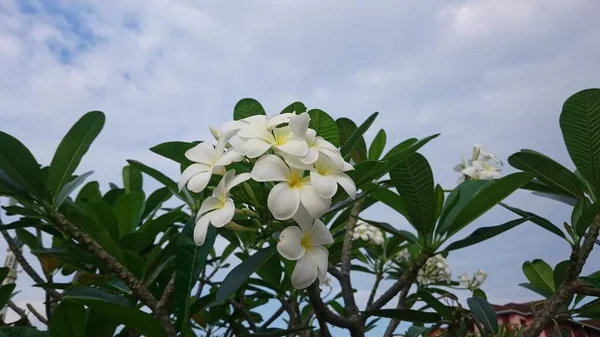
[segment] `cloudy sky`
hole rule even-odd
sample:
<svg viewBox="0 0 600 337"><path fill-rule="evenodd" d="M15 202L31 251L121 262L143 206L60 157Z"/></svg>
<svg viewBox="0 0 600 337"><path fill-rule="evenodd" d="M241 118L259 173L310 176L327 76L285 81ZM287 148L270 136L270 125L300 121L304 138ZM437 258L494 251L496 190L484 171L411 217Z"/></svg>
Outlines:
<svg viewBox="0 0 600 337"><path fill-rule="evenodd" d="M273 114L294 100L301 100L310 108L321 108L337 118L344 116L360 122L376 110L381 113L367 137L372 138L379 127L387 130L389 147L409 137L422 137L439 132L443 134L422 150L432 165L437 182L450 189L457 179L452 167L463 156L469 156L472 144L480 143L503 159L522 148L536 149L572 167L561 138L558 119L562 103L573 92L598 85L600 74L600 26L597 19L600 3L594 0L360 1L260 1L252 2L192 1L25 1L3 0L0 9L0 129L21 139L42 163L49 163L60 139L77 118L89 110L103 110L107 116L107 124L78 171L93 170L106 189L109 181L120 182L120 170L126 159L136 159L157 167L177 180L178 166L150 152L147 148L167 140L210 140L208 125L219 125L232 117L233 106L242 97L255 97ZM454 275L482 268L490 275L484 289L493 303L534 300L536 296L516 284L526 281L521 271L521 262L541 257L553 265L568 257L568 245L529 223L500 237L449 256ZM570 218L570 210L561 204L520 192L510 198L510 204L543 214L558 225ZM469 234L476 226L495 225L513 218L511 214L499 208L484 216L461 235ZM365 217L407 227L405 221L383 206L365 212ZM29 289L30 281L22 272L18 302L40 302L39 292ZM370 280L361 276L354 282L362 298L369 290ZM594 253L585 271L597 271L599 253ZM148 187L159 186L146 178Z"/></svg>

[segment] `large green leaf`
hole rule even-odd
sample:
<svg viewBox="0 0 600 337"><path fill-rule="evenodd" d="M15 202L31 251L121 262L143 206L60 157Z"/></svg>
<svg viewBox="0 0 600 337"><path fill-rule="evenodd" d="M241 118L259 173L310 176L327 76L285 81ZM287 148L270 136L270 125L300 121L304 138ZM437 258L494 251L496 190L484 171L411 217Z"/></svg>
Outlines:
<svg viewBox="0 0 600 337"><path fill-rule="evenodd" d="M281 111L282 115L284 113L294 113L299 114L305 112L306 112L307 109L303 102L298 101L296 101L290 104Z"/></svg>
<svg viewBox="0 0 600 337"><path fill-rule="evenodd" d="M325 112L321 110L317 109L312 109L308 111L310 118L309 127L315 130L318 136L322 137L334 145L339 147L340 141L340 136L338 126L333 118Z"/></svg>
<svg viewBox="0 0 600 337"><path fill-rule="evenodd" d="M124 186L126 193L131 192L143 192L143 178L140 168L134 167L128 165L123 167L122 173Z"/></svg>
<svg viewBox="0 0 600 337"><path fill-rule="evenodd" d="M402 321L414 322L425 323L436 323L441 321L442 317L437 313L405 309L382 309L378 310L370 311L363 312L371 316L383 317L388 318L398 319Z"/></svg>
<svg viewBox="0 0 600 337"><path fill-rule="evenodd" d="M48 190L55 199L62 188L69 180L81 161L82 158L88 150L91 144L95 139L103 128L105 121L105 114L99 111L91 111L82 116L70 129L60 143L55 153L50 166L48 178Z"/></svg>
<svg viewBox="0 0 600 337"><path fill-rule="evenodd" d="M378 115L377 111L370 116L357 128L356 128L343 143L340 135L340 144L342 144L340 151L342 155L345 159L349 159L351 157L357 162L363 161L367 159L367 153L366 144L363 137L364 133L368 130ZM347 132L352 129L353 122L348 119L340 118L337 122L339 129L343 129ZM355 156L361 160L359 161L355 160ZM340 120L343 121L340 128ZM351 128L346 129L346 125ZM349 120L352 124L348 123ZM357 152L353 153L356 149Z"/></svg>
<svg viewBox="0 0 600 337"><path fill-rule="evenodd" d="M576 223L572 224L575 228L577 234L582 236L600 212L600 200L590 205L584 205L587 206L582 209L581 214L578 218Z"/></svg>
<svg viewBox="0 0 600 337"><path fill-rule="evenodd" d="M453 309L450 307L445 305L424 289L419 289L417 294L421 299L435 310L439 314L446 320L452 320L453 316Z"/></svg>
<svg viewBox="0 0 600 337"><path fill-rule="evenodd" d="M388 206L396 211L402 215L410 222L410 218L403 199L396 193L386 188L381 188L377 185L373 183L365 184L365 189L370 191L369 194L372 197Z"/></svg>
<svg viewBox="0 0 600 337"><path fill-rule="evenodd" d="M464 248L481 242L489 239L505 232L527 221L531 219L527 218L520 218L505 223L500 225L489 227L482 227L477 229L467 237L461 240L456 241L450 244L445 250L450 251Z"/></svg>
<svg viewBox="0 0 600 337"><path fill-rule="evenodd" d="M87 233L95 240L105 249L121 263L126 263L124 258L121 250L115 241L111 236L107 228L96 221L100 218L81 214L75 214L77 225L81 228ZM106 216L104 213L102 216Z"/></svg>
<svg viewBox="0 0 600 337"><path fill-rule="evenodd" d="M185 157L185 152L191 148L198 144L198 142L169 141L169 142L162 143L150 148L150 151L181 164L188 166L191 162L191 161Z"/></svg>
<svg viewBox="0 0 600 337"><path fill-rule="evenodd" d="M93 310L89 310L87 314L86 324L85 329L85 337L114 337L114 332L118 325L118 321L113 318Z"/></svg>
<svg viewBox="0 0 600 337"><path fill-rule="evenodd" d="M263 248L231 270L225 278L218 289L216 295L216 301L220 302L224 301L232 294L240 288L252 274L276 252L275 246L268 246L270 247Z"/></svg>
<svg viewBox="0 0 600 337"><path fill-rule="evenodd" d="M544 229L564 239L566 239L565 235L559 228L554 225L548 220L533 213L528 212L505 204L504 203L500 203L501 206L505 208L522 217L527 217L532 222Z"/></svg>
<svg viewBox="0 0 600 337"><path fill-rule="evenodd" d="M368 159L373 160L378 160L381 156L385 147L387 138L386 133L384 129L381 129L376 135L374 139L369 148Z"/></svg>
<svg viewBox="0 0 600 337"><path fill-rule="evenodd" d="M60 206L74 190L84 182L87 177L94 173L93 171L89 171L72 180L64 185L56 197L54 204L55 208L59 208Z"/></svg>
<svg viewBox="0 0 600 337"><path fill-rule="evenodd" d="M454 207L457 211L455 216L451 213L446 219L450 236L457 232L473 221L514 192L521 186L529 181L533 178L533 174L525 172L521 172L508 175L500 179L492 181L478 189L470 189L471 194L465 189L460 189L460 199L467 201L464 203L459 202Z"/></svg>
<svg viewBox="0 0 600 337"><path fill-rule="evenodd" d="M39 164L29 150L17 139L1 131L0 132L0 169L17 183L15 190L19 185L40 198L45 195L44 182L44 177ZM1 179L3 185L7 179Z"/></svg>
<svg viewBox="0 0 600 337"><path fill-rule="evenodd" d="M536 259L530 262L528 261L523 264L522 268L524 273L526 277L534 287L544 294L548 297L554 293L556 289L554 281L554 273L551 267L544 260Z"/></svg>
<svg viewBox="0 0 600 337"><path fill-rule="evenodd" d="M114 242L118 242L120 238L119 231L119 224L117 219L111 206L105 202L100 200L100 201L87 202L82 206L86 214L91 217L100 225L105 228Z"/></svg>
<svg viewBox="0 0 600 337"><path fill-rule="evenodd" d="M583 198L583 189L578 179L575 174L554 160L540 153L530 150L523 150L508 157L508 162L515 168L528 172L534 173L539 180L554 189L578 199Z"/></svg>
<svg viewBox="0 0 600 337"><path fill-rule="evenodd" d="M182 200L188 202L179 192L178 188L177 183L172 180L162 173L155 169L145 165L144 164L134 160L126 160L130 165L139 169L144 173L145 173L164 185L176 196Z"/></svg>
<svg viewBox="0 0 600 337"><path fill-rule="evenodd" d="M0 307L5 307L6 303L10 298L16 286L16 284L12 283L10 284L2 285L0 288Z"/></svg>
<svg viewBox="0 0 600 337"><path fill-rule="evenodd" d="M261 104L256 100L252 98L244 98L237 102L234 108L234 115L233 113L234 120L238 120L246 118L251 116L258 115L266 115L265 111Z"/></svg>
<svg viewBox="0 0 600 337"><path fill-rule="evenodd" d="M581 173L592 187L597 195L600 190L600 89L593 88L580 91L571 96L565 101L560 118L560 125L567 150L576 167Z"/></svg>
<svg viewBox="0 0 600 337"><path fill-rule="evenodd" d="M115 319L123 324L136 330L145 336L150 337L166 337L166 333L158 321L154 316L129 305L129 303L125 297L110 294L102 290L95 288L75 287L66 290L66 295L64 299L73 302L82 304L104 315Z"/></svg>
<svg viewBox="0 0 600 337"><path fill-rule="evenodd" d="M564 260L557 264L553 272L553 277L556 289L557 288L562 284L567 275L568 269L570 262L569 260Z"/></svg>
<svg viewBox="0 0 600 337"><path fill-rule="evenodd" d="M85 337L85 324L86 314L83 304L66 301L61 301L52 314L49 324L49 330L52 336L69 337Z"/></svg>
<svg viewBox="0 0 600 337"><path fill-rule="evenodd" d="M45 331L39 331L34 328L30 327L0 327L0 337L52 337L49 332Z"/></svg>
<svg viewBox="0 0 600 337"><path fill-rule="evenodd" d="M119 226L119 231L120 237L132 232L140 222L143 212L145 204L145 198L143 193L139 192L130 192L122 195L117 201L115 205L114 210Z"/></svg>
<svg viewBox="0 0 600 337"><path fill-rule="evenodd" d="M92 181L83 186L79 192L76 198L76 203L80 205L92 201L102 201L102 195L100 191L99 184L97 181Z"/></svg>
<svg viewBox="0 0 600 337"><path fill-rule="evenodd" d="M474 317L485 329L489 333L497 334L499 328L496 313L492 306L484 299L479 297L474 297L466 299L468 306L472 313Z"/></svg>
<svg viewBox="0 0 600 337"><path fill-rule="evenodd" d="M265 263L260 266L256 271L256 272L262 279L271 284L275 286L279 286L281 284L282 274L283 271L280 258L278 254L274 254L269 258L267 259ZM234 244L227 247L235 248ZM220 260L224 261L223 256Z"/></svg>
<svg viewBox="0 0 600 337"><path fill-rule="evenodd" d="M161 207L163 203L170 199L172 195L168 188L164 187L156 190L146 199L146 204L142 218L145 219L150 216L151 216Z"/></svg>
<svg viewBox="0 0 600 337"><path fill-rule="evenodd" d="M425 235L433 230L434 220L434 216L436 208L436 203L433 192L434 187L433 176L430 166L425 157L418 153L414 153L406 160L398 165L390 172L390 176L393 183L404 202L412 224L417 231Z"/></svg>
<svg viewBox="0 0 600 337"><path fill-rule="evenodd" d="M190 303L190 292L195 285L199 277L200 273L205 267L206 259L214 244L218 232L214 226L208 226L208 232L203 246L197 246L193 239L193 234L195 226L195 217L192 217L187 223L180 236L177 243L175 267L176 271L175 282L176 286L174 296L174 301L177 305L176 312L178 319L178 324L181 328L188 325L190 315L189 311Z"/></svg>

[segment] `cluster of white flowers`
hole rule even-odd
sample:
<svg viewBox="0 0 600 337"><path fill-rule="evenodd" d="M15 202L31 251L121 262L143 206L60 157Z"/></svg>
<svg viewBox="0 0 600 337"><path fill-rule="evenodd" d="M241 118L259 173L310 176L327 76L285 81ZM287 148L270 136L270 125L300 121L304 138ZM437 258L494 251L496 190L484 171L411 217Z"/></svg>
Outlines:
<svg viewBox="0 0 600 337"><path fill-rule="evenodd" d="M417 278L417 282L422 285L425 285L438 282L449 282L451 279L451 271L448 264L447 260L439 254L428 259L425 265L419 270Z"/></svg>
<svg viewBox="0 0 600 337"><path fill-rule="evenodd" d="M355 227L353 235L353 239L356 240L360 239L364 241L369 241L376 245L382 245L384 242L384 237L383 232L376 227L359 220L356 227Z"/></svg>
<svg viewBox="0 0 600 337"><path fill-rule="evenodd" d="M467 161L462 157L461 163L456 165L454 170L462 175L458 178L458 183L462 182L468 177L474 180L491 180L500 178L501 174L501 170L500 168L503 164L501 160L492 154L484 151L481 145L475 144L473 148L472 158Z"/></svg>
<svg viewBox="0 0 600 337"><path fill-rule="evenodd" d="M472 291L476 289L480 288L487 278L488 274L478 268L471 277L466 273L464 273L459 276L459 280L461 287L468 289Z"/></svg>
<svg viewBox="0 0 600 337"><path fill-rule="evenodd" d="M229 193L232 188L250 179L259 182L277 182L268 195L267 205L274 218L278 220L293 219L299 226L286 227L280 234L277 249L282 256L290 260L297 260L291 279L294 286L299 289L307 288L318 277L322 282L327 274L328 260L328 250L322 246L333 243L333 237L325 225L318 219L328 211L331 205L331 199L336 193L339 185L354 199L356 195L356 185L344 172L354 169L351 164L345 162L339 150L332 144L316 134L315 130L309 128L310 116L306 113L285 113L270 117L258 115L235 121L229 121L218 128L210 127L211 132L217 140L216 146L203 142L188 150L184 155L194 163L183 171L179 184L179 190L186 186L192 192L201 193L208 185L212 174L224 175L212 195L204 201L197 215L194 239L199 246L204 243L209 224L221 228L231 221L235 213L235 205ZM257 158L250 173L235 174L235 170L226 171L226 166L238 162Z"/></svg>
<svg viewBox="0 0 600 337"><path fill-rule="evenodd" d="M411 256L410 252L406 249L404 249L400 251L395 255L394 260L400 263L407 262L410 260Z"/></svg>

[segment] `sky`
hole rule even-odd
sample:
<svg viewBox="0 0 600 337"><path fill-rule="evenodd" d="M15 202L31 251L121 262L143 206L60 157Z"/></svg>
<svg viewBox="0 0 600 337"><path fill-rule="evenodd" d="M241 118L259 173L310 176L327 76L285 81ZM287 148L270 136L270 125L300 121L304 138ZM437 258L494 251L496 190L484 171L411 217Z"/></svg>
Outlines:
<svg viewBox="0 0 600 337"><path fill-rule="evenodd" d="M169 140L212 140L207 126L221 124L232 118L233 105L244 96L258 99L271 115L297 99L311 108L320 108L336 118L348 117L360 123L376 110L381 113L366 136L369 141L381 127L388 132L388 148L408 138L442 134L420 151L429 159L437 182L446 188L455 187L457 175L452 169L462 156L468 157L475 142L503 159L523 148L535 149L574 169L562 141L558 120L563 100L579 90L597 86L600 75L600 25L597 19L600 3L594 0L354 1L151 1L28 1L2 0L0 9L0 129L20 139L41 163L48 164L62 136L82 114L93 109L106 112L106 126L77 171L95 170L93 177L107 190L109 181L119 182L125 159L136 159L159 169L177 181L179 166L148 151L150 147ZM488 242L452 253L448 258L455 276L481 268L490 275L483 288L491 303L534 300L537 295L517 285L526 280L521 271L522 262L543 257L551 266L568 257L569 247L553 235L527 223ZM562 204L518 191L506 203L541 214L559 226L570 219L570 209ZM408 229L406 221L383 205L364 211L364 217ZM515 217L503 209L493 209L458 235L465 236L477 227L502 223ZM30 289L31 281L21 272L16 302L41 304L40 291ZM359 302L365 303L372 280L359 274L354 281ZM594 251L584 272L600 270L599 253ZM155 188L159 185L147 178L146 187ZM503 174L515 171L506 165Z"/></svg>

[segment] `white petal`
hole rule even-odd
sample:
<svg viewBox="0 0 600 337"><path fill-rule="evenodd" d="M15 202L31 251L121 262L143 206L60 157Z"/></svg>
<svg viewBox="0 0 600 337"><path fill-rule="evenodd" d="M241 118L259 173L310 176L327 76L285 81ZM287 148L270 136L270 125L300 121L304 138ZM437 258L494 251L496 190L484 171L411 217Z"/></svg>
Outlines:
<svg viewBox="0 0 600 337"><path fill-rule="evenodd" d="M235 169L234 171L233 169L226 172L221 179L213 192L213 196L222 201L223 203L227 195L227 191L226 187L228 182L232 179L235 174Z"/></svg>
<svg viewBox="0 0 600 337"><path fill-rule="evenodd" d="M305 253L304 256L298 260L292 274L291 279L292 285L297 289L304 289L311 285L315 281L317 277L317 266L310 257Z"/></svg>
<svg viewBox="0 0 600 337"><path fill-rule="evenodd" d="M251 175L254 180L258 182L277 181L285 181L289 179L291 172L288 166L284 163L282 159L275 155L265 155L258 160L255 164L252 170Z"/></svg>
<svg viewBox="0 0 600 337"><path fill-rule="evenodd" d="M249 139L242 143L236 150L245 155L249 158L256 158L262 155L266 152L271 148L271 143L268 142L261 139Z"/></svg>
<svg viewBox="0 0 600 337"><path fill-rule="evenodd" d="M294 214L293 219L300 227L301 228L303 233L309 233L312 227L315 220L310 215L302 205L300 205L296 213Z"/></svg>
<svg viewBox="0 0 600 337"><path fill-rule="evenodd" d="M306 209L309 214L314 218L318 218L324 214L330 208L331 204L331 199L327 198L323 198L318 195L310 184L304 184L298 187L298 189L300 192L300 199L302 204Z"/></svg>
<svg viewBox="0 0 600 337"><path fill-rule="evenodd" d="M205 240L209 224L210 218L213 212L209 212L203 216L198 219L197 219L193 234L194 242L199 246L203 245L203 244Z"/></svg>
<svg viewBox="0 0 600 337"><path fill-rule="evenodd" d="M344 168L345 167L344 163L345 163L343 158L339 152L328 149L319 148L319 151L328 157L336 163L340 168Z"/></svg>
<svg viewBox="0 0 600 337"><path fill-rule="evenodd" d="M343 173L335 173L337 174L332 174L332 176L342 188L346 191L349 196L353 199L356 197L356 186L353 180L347 175Z"/></svg>
<svg viewBox="0 0 600 337"><path fill-rule="evenodd" d="M213 212L210 221L212 225L218 228L223 227L233 219L235 212L235 205L231 199L227 199L224 204L222 208Z"/></svg>
<svg viewBox="0 0 600 337"><path fill-rule="evenodd" d="M298 115L293 115L290 120L289 124L293 132L296 136L304 138L307 132L310 119L309 114L305 112Z"/></svg>
<svg viewBox="0 0 600 337"><path fill-rule="evenodd" d="M220 159L217 160L214 165L217 166L224 166L229 165L234 162L238 162L242 160L243 159L243 155L238 152L233 148L230 148L224 152Z"/></svg>
<svg viewBox="0 0 600 337"><path fill-rule="evenodd" d="M217 141L222 133L222 131L218 128L211 126L209 126L209 129L211 133Z"/></svg>
<svg viewBox="0 0 600 337"><path fill-rule="evenodd" d="M289 123L290 119L294 114L290 113L282 113L284 114L275 115L269 118L266 124L266 128L270 129L276 126L280 125L284 123Z"/></svg>
<svg viewBox="0 0 600 337"><path fill-rule="evenodd" d="M309 171L314 169L313 165L311 164L306 164L301 161L299 157L288 155L282 152L278 152L284 159L287 165L292 168L303 170L307 170Z"/></svg>
<svg viewBox="0 0 600 337"><path fill-rule="evenodd" d="M477 170L472 166L468 166L470 167L465 168L461 173L468 176L472 178L476 178L477 176Z"/></svg>
<svg viewBox="0 0 600 337"><path fill-rule="evenodd" d="M344 161L343 164L343 170L344 172L354 170L354 167L349 163Z"/></svg>
<svg viewBox="0 0 600 337"><path fill-rule="evenodd" d="M298 188L291 188L287 182L281 182L273 187L268 196L267 205L276 220L286 220L291 218L298 210L300 203L300 194Z"/></svg>
<svg viewBox="0 0 600 337"><path fill-rule="evenodd" d="M316 135L316 131L313 129L311 129L309 128L306 133L304 137L308 144L312 146L315 141L317 137Z"/></svg>
<svg viewBox="0 0 600 337"><path fill-rule="evenodd" d="M316 265L318 271L318 275L321 281L324 280L327 273L328 265L328 251L326 248L319 246L310 246L306 251L306 255L311 259L314 265Z"/></svg>
<svg viewBox="0 0 600 337"><path fill-rule="evenodd" d="M323 138L321 137L317 137L314 142L314 145L319 148L322 149L326 149L330 151L339 153L339 150L331 143L327 141Z"/></svg>
<svg viewBox="0 0 600 337"><path fill-rule="evenodd" d="M297 260L301 258L305 253L305 249L301 243L302 237L302 233L300 228L296 226L289 226L282 231L279 236L279 240L277 244L277 249L280 255L289 260Z"/></svg>
<svg viewBox="0 0 600 337"><path fill-rule="evenodd" d="M292 130L289 126L285 126L283 127L275 128L272 130L273 134L275 137L275 139L280 141L282 140L286 140L291 137L294 137Z"/></svg>
<svg viewBox="0 0 600 337"><path fill-rule="evenodd" d="M314 223L308 235L310 237L310 241L312 245L319 245L319 246L331 244L335 241L334 240L329 230L321 220L315 219Z"/></svg>
<svg viewBox="0 0 600 337"><path fill-rule="evenodd" d="M222 206L222 202L216 198L212 196L210 196L204 200L198 212L197 219L206 213L213 210L221 207Z"/></svg>
<svg viewBox="0 0 600 337"><path fill-rule="evenodd" d="M315 147L309 147L308 150L307 154L304 157L300 158L300 161L305 164L312 164L317 161L319 156L319 152L317 148Z"/></svg>
<svg viewBox="0 0 600 337"><path fill-rule="evenodd" d="M234 187L252 178L250 173L242 173L232 178L227 184L227 191L231 190Z"/></svg>
<svg viewBox="0 0 600 337"><path fill-rule="evenodd" d="M205 189L209 182L212 175L212 169L211 171L198 173L189 180L187 184L187 188L191 191L197 193L201 192Z"/></svg>
<svg viewBox="0 0 600 337"><path fill-rule="evenodd" d="M206 142L202 142L186 151L185 153L185 157L190 160L194 162L203 163L203 164L212 165L212 164L216 158L215 148L214 145L210 144Z"/></svg>
<svg viewBox="0 0 600 337"><path fill-rule="evenodd" d="M453 170L456 172L461 173L461 172L463 169L463 168L462 164L458 164L454 166Z"/></svg>
<svg viewBox="0 0 600 337"><path fill-rule="evenodd" d="M267 131L264 125L258 124L247 124L240 129L237 133L238 136L243 138L250 139L256 138L271 142L273 137L270 132Z"/></svg>
<svg viewBox="0 0 600 337"><path fill-rule="evenodd" d="M267 121L267 116L265 115L254 115L245 118L241 121L243 121L248 124L257 124L266 125Z"/></svg>
<svg viewBox="0 0 600 337"><path fill-rule="evenodd" d="M306 155L308 151L308 146L305 140L301 138L293 137L289 137L284 145L276 145L277 149L287 154L299 157L302 157Z"/></svg>
<svg viewBox="0 0 600 337"><path fill-rule="evenodd" d="M182 189L191 178L196 175L202 172L206 172L211 170L211 167L207 165L201 164L193 164L189 166L182 172L182 174L178 183L178 188L180 192Z"/></svg>
<svg viewBox="0 0 600 337"><path fill-rule="evenodd" d="M337 185L338 185L336 181L333 177L329 176L324 176L316 171L311 171L310 174L311 184L317 194L323 198L331 198L336 194L337 190Z"/></svg>
<svg viewBox="0 0 600 337"><path fill-rule="evenodd" d="M228 121L221 125L220 129L221 133L226 133L230 131L237 131L247 124L247 123L240 121Z"/></svg>

